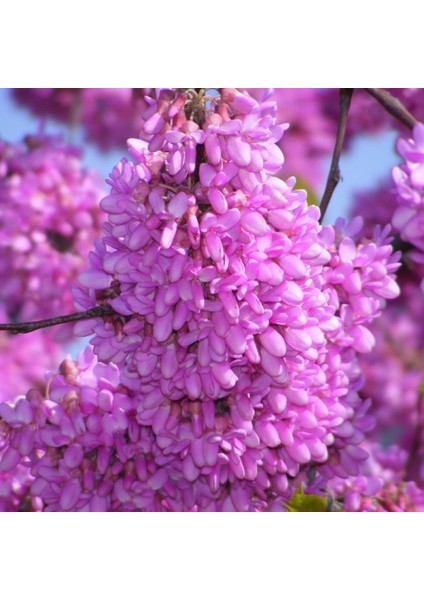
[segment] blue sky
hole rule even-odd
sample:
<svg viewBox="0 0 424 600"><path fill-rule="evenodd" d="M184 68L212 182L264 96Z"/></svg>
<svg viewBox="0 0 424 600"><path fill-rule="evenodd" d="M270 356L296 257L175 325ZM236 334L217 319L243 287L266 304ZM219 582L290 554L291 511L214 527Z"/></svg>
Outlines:
<svg viewBox="0 0 424 600"><path fill-rule="evenodd" d="M366 136L362 135L357 137L348 152L343 153L340 160L340 167L342 178L334 193L326 215L325 223L333 223L337 217L345 214L355 193L361 191L375 188L378 182L382 181L390 176L391 168L400 162L394 148L398 134L392 130L378 135ZM327 162L326 172L328 172L330 158Z"/></svg>

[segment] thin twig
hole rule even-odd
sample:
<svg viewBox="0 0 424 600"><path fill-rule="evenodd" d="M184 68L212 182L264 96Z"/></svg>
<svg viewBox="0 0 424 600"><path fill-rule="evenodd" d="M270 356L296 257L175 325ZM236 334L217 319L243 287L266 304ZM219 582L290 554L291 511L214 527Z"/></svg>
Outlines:
<svg viewBox="0 0 424 600"><path fill-rule="evenodd" d="M107 305L101 305L82 312L32 322L27 322L18 324L14 323L6 324L0 324L0 330L5 330L14 334L27 333L40 329L71 322L97 317L110 315L114 313L113 309Z"/></svg>
<svg viewBox="0 0 424 600"><path fill-rule="evenodd" d="M390 114L411 130L418 121L406 108L398 98L394 97L389 91L377 88L364 88L364 90L377 100L385 109Z"/></svg>
<svg viewBox="0 0 424 600"><path fill-rule="evenodd" d="M342 88L340 91L340 106L336 139L336 140L329 172L325 189L320 204L320 209L321 213L320 222L322 222L333 193L340 179L339 161L342 149L347 124L347 120L353 89L349 88Z"/></svg>

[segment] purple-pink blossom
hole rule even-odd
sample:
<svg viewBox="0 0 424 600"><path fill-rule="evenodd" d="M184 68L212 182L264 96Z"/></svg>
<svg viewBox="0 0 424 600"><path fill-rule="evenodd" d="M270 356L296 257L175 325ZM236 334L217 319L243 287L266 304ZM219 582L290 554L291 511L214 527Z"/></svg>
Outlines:
<svg viewBox="0 0 424 600"><path fill-rule="evenodd" d="M202 104L188 94L163 90L144 116L140 139L129 141L129 148L137 162L123 160L110 174L111 194L100 203L109 216L102 241L91 256L90 270L79 278L86 289L75 290L77 308L86 309L97 302L110 304L117 313L111 318L86 321L75 326L79 334L94 334L93 347L100 360L115 362L120 367L122 384L139 396L138 420L145 426L157 427L156 436L168 453L183 461L185 478L194 483L212 464L205 463L211 436L220 436L231 455L224 480L249 482L247 495L284 494L293 479L312 462L328 465L325 473L354 473L367 454L354 449L374 422L357 393L361 383L356 354L370 351L374 341L367 326L399 291L393 276L398 264L387 239L388 230L377 230L371 240L352 239L355 231L319 227L319 209L307 205L305 192L293 190L294 178L286 182L276 178L284 159L276 144L286 128L276 123L276 104L266 99L261 104L243 92L223 89L220 102ZM170 402L178 416L172 436L163 438L161 424L168 414ZM182 186L180 170L170 169L170 159L177 151L186 178ZM188 143L195 147L198 163L187 162ZM197 441L187 453L183 439L190 433ZM195 137L170 135L170 131L197 131Z"/></svg>

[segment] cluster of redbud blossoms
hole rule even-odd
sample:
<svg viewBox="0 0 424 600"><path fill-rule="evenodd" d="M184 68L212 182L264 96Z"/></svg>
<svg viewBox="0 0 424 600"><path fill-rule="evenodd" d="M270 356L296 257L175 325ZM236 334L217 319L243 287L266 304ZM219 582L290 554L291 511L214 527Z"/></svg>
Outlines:
<svg viewBox="0 0 424 600"><path fill-rule="evenodd" d="M368 237L360 236L361 220L320 227L318 207L307 205L305 192L294 188L295 178L279 179L284 157L278 146L286 126L276 123L277 106L266 92L260 100L230 88L208 97L201 91L164 89L144 98L147 107L142 115L140 136L128 141L134 161L123 159L110 173L111 194L100 202L108 217L103 236L90 254L90 268L79 277L82 287L75 289L76 308L83 310L98 305L111 307L111 316L79 322L75 332L91 336L95 356L89 348L76 364L67 359L49 381L45 394L37 390L0 406L2 422L0 470L5 473L28 471L27 488L33 506L48 510L238 510L285 510L285 504L300 483L326 482L333 477L357 476L368 452L359 446L374 423L359 392L363 382L357 356L370 351L375 341L369 327L387 301L400 293L393 274L398 267L398 253L393 254L388 228L376 228Z"/></svg>
<svg viewBox="0 0 424 600"><path fill-rule="evenodd" d="M360 393L363 398L371 397L373 402L370 414L375 418L376 427L368 434L363 446L371 456L361 465L360 475L342 480L336 478L330 482L330 487L339 498L343 498L344 510L363 511L422 511L424 507L423 481L424 477L424 446L423 431L424 415L423 394L424 368L422 312L423 298L420 284L424 274L422 255L422 233L419 228L421 187L419 171L422 160L420 147L423 125L419 124L413 130L413 138L407 141L402 139L397 144L398 150L405 163L393 169L393 179L368 192L358 195L352 213L364 217L364 230L369 236L377 224L392 223L401 235L394 244L402 249L402 265L397 275L402 294L387 306L380 317L369 327L377 342L369 354L361 356L359 362L365 381Z"/></svg>
<svg viewBox="0 0 424 600"><path fill-rule="evenodd" d="M81 167L80 150L64 143L61 138L40 134L26 137L24 144L8 144L0 141L0 277L2 284L0 291L0 302L11 319L29 320L72 312L73 307L71 284L87 261L87 255L100 231L102 219L99 203L103 191L97 176Z"/></svg>
<svg viewBox="0 0 424 600"><path fill-rule="evenodd" d="M375 440L382 439L391 444L396 444L401 448L404 455L403 463L406 468L408 455L413 450L416 455L415 460L423 456L422 440L417 448L413 449L417 422L421 425L424 421L423 407L419 403L421 383L424 379L424 356L423 352L424 330L422 319L423 297L419 284L424 276L424 267L411 259L411 254L417 251L411 246L397 240L396 244L402 243L402 265L398 273L401 295L387 306L380 317L372 324L371 331L376 339L376 344L370 353L360 359L361 370L364 376L363 397L372 397L373 403L372 411L376 419L376 428L372 435ZM382 185L377 189L361 195L356 199L353 213L362 215L365 221L365 228L368 232L378 223L390 223L399 206L396 187L393 182Z"/></svg>

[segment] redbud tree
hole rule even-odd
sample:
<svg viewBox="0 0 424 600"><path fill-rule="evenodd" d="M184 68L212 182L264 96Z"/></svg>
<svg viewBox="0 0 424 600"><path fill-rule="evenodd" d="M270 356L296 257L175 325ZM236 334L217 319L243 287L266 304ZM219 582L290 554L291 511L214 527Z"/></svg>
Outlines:
<svg viewBox="0 0 424 600"><path fill-rule="evenodd" d="M424 287L424 97L422 89L380 90L142 88L138 89L14 89L14 99L43 120L50 118L80 127L86 139L102 150L127 147L128 154L112 167L104 189L100 177L83 166L82 151L57 135L29 132L19 144L0 139L0 353L2 358L0 394L0 511L420 511L424 509L423 424L424 329L421 325ZM398 163L374 189L354 198L349 214L323 225L323 219L340 178L339 158L357 136L389 129L397 130ZM78 338L82 350L75 360L68 353L69 344ZM332 157L328 174L322 165Z"/></svg>

